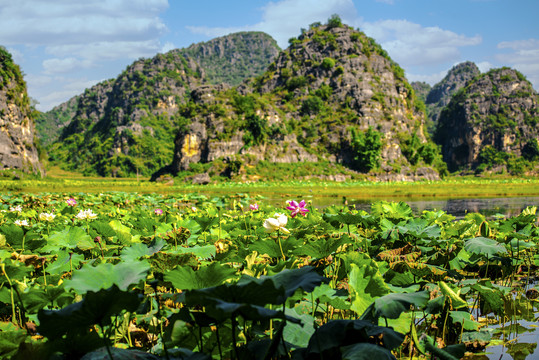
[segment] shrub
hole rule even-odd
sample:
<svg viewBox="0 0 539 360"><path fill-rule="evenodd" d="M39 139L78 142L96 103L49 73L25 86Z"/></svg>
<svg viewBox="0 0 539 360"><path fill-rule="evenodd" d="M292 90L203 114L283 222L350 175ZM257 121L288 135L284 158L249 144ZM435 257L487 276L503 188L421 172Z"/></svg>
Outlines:
<svg viewBox="0 0 539 360"><path fill-rule="evenodd" d="M323 100L319 97L315 95L314 96L310 96L305 99L300 110L302 115L314 115L320 112L324 105Z"/></svg>
<svg viewBox="0 0 539 360"><path fill-rule="evenodd" d="M326 70L328 70L332 69L335 65L335 60L331 58L324 58L324 59L322 62L321 67Z"/></svg>
<svg viewBox="0 0 539 360"><path fill-rule="evenodd" d="M351 146L354 155L352 165L354 168L362 172L367 172L380 166L381 151L382 147L381 137L382 137L381 133L375 130L371 126L364 132L359 132L354 128L351 129L352 137Z"/></svg>
<svg viewBox="0 0 539 360"><path fill-rule="evenodd" d="M531 139L524 145L521 151L522 157L526 160L531 161L535 161L539 160L539 145L537 140L535 139Z"/></svg>
<svg viewBox="0 0 539 360"><path fill-rule="evenodd" d="M328 23L327 24L329 28L341 27L342 25L342 21L339 15L335 14L334 14L328 19Z"/></svg>

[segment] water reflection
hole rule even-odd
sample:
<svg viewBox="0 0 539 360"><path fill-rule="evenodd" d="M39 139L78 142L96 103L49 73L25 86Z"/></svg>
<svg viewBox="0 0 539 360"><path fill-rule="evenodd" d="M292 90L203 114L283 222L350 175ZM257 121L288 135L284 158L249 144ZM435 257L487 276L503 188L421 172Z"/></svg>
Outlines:
<svg viewBox="0 0 539 360"><path fill-rule="evenodd" d="M529 206L539 206L539 197L510 197L508 198L491 198L469 199L424 200L403 200L411 207L415 214L420 214L425 210L441 210L458 218L462 218L468 213L479 213L489 217L499 214L507 216L514 216L520 214L522 210ZM348 200L349 204L354 206L359 209L370 211L372 200L356 200L358 201ZM398 200L387 200L390 201L400 201Z"/></svg>

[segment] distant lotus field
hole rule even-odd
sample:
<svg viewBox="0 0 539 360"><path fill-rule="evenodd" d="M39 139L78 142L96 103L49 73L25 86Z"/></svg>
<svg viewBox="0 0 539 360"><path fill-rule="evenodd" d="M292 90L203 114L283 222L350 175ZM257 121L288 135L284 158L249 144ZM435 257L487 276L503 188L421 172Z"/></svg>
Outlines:
<svg viewBox="0 0 539 360"><path fill-rule="evenodd" d="M502 343L510 354L534 354L536 345L507 339L507 328L521 321L536 322L539 318L537 277L539 232L536 207L529 207L513 218L500 215L490 218L471 212L460 220L442 211L425 211L416 215L405 202L374 201L369 212L338 204L319 209L300 197L273 206L262 197L239 194L212 197L198 194L143 194L131 192L8 194L0 195L0 357L4 359L440 359L472 358Z"/></svg>

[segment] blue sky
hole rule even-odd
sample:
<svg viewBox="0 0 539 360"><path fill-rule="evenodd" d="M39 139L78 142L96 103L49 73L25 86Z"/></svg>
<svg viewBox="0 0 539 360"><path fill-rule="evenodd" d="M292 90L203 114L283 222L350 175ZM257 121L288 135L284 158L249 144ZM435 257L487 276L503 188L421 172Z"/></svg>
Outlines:
<svg viewBox="0 0 539 360"><path fill-rule="evenodd" d="M405 71L409 81L421 80L433 84L442 79L450 68L461 61L474 61L482 71L507 65L520 71L539 89L539 0L247 0L0 0L0 44L11 52L25 75L30 96L39 102L37 109L46 111L76 95L100 81L116 77L130 64L141 57L148 58L156 54L238 31L263 31L274 37L282 48L286 48L289 38L297 36L313 22L325 22L333 14L338 14L346 24L358 28L375 39Z"/></svg>

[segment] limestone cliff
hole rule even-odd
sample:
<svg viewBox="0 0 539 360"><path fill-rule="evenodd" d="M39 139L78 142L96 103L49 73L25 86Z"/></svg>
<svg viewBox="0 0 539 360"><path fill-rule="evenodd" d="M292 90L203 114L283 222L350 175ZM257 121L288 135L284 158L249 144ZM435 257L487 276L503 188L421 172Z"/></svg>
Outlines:
<svg viewBox="0 0 539 360"><path fill-rule="evenodd" d="M104 176L131 176L137 173L149 175L170 162L174 145L173 140L178 128L182 127L186 120L184 115L190 113L189 102L192 90L209 82L227 79L239 82L252 74L253 69L245 69L245 61L254 68L267 66L278 49L274 39L263 33L241 33L218 38L208 42L194 45L186 49L176 49L152 58L137 60L115 79L105 81L89 89L76 98L77 103L70 121L55 121L62 124L58 138L51 147L49 153L52 161L66 168L88 174L96 174Z"/></svg>
<svg viewBox="0 0 539 360"><path fill-rule="evenodd" d="M191 94L193 112L181 115L190 120L176 135L173 163L153 177L168 172L175 173L188 169L192 163L207 162L220 158L233 159L238 155L247 161L265 160L275 162L330 161L344 164L353 168L366 157L365 138L370 136L381 145L372 151L379 151L379 157L365 167L366 171L373 170L382 176L386 173L413 175L415 169L422 166L427 177L435 178L439 175L432 169L436 156L435 146L424 134L424 115L410 85L404 76L404 72L374 40L346 25L329 22L325 25L316 25L305 31L296 39L291 39L289 47L281 53L262 75L235 88L206 87L197 89Z"/></svg>
<svg viewBox="0 0 539 360"><path fill-rule="evenodd" d="M35 144L34 121L29 99L27 94L26 85L19 67L13 61L10 53L6 51L3 47L0 47L0 165L2 169L19 169L27 172L42 173L43 169L39 161L38 154Z"/></svg>
<svg viewBox="0 0 539 360"><path fill-rule="evenodd" d="M428 115L434 126L437 124L441 111L450 101L452 97L457 91L466 86L467 82L480 74L480 69L472 62L468 61L456 65L448 71L447 75L439 82L434 85L426 97L425 101Z"/></svg>
<svg viewBox="0 0 539 360"><path fill-rule="evenodd" d="M474 168L486 161L487 153L498 153L504 156L523 156L523 150L539 141L539 120L538 95L530 83L522 74L515 70L507 68L493 69L487 73L476 77L454 95L449 103L440 114L436 138L442 146L442 153L450 171Z"/></svg>

